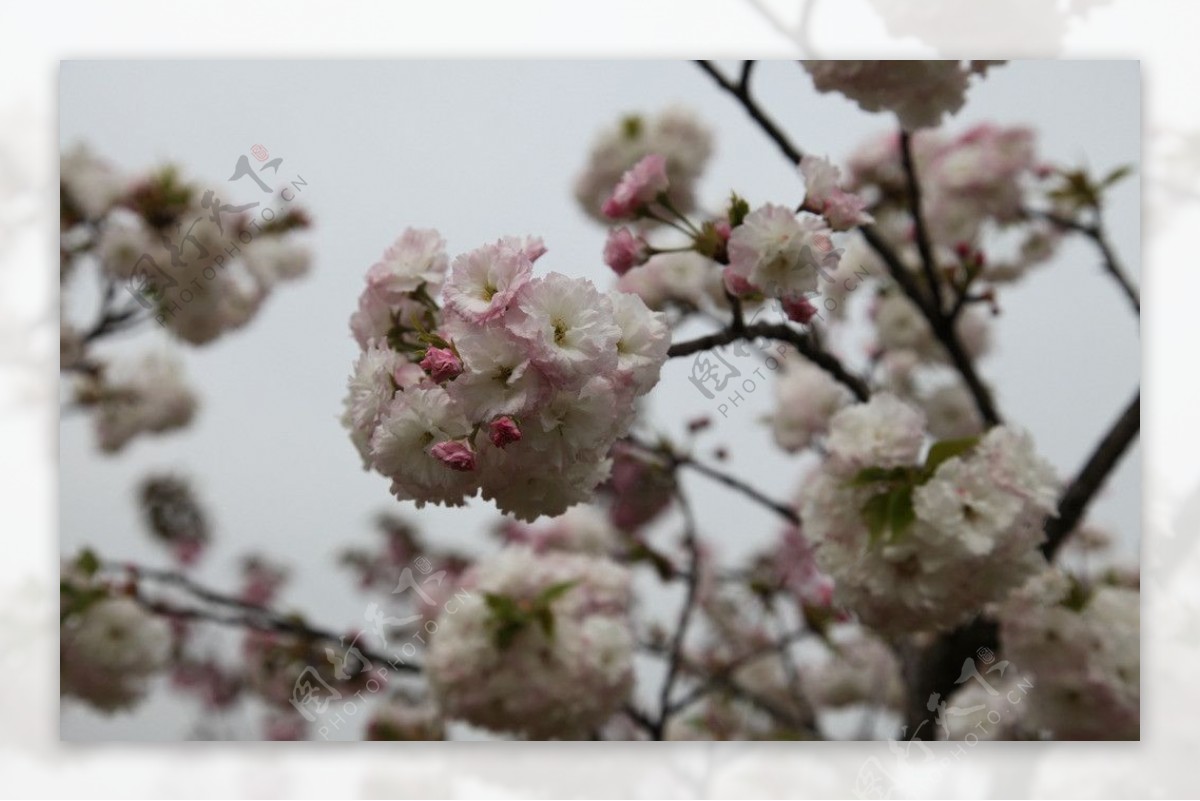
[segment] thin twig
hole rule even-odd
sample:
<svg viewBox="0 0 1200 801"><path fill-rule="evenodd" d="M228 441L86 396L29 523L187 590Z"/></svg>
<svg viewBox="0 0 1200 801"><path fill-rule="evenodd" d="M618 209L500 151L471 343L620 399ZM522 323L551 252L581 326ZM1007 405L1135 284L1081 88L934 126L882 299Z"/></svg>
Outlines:
<svg viewBox="0 0 1200 801"><path fill-rule="evenodd" d="M749 92L748 80L745 88L728 80L711 61L699 60L696 64L704 71L723 89L738 99L745 110L774 142L794 166L800 163L803 153L794 145L783 131L766 113Z"/></svg>
<svg viewBox="0 0 1200 801"><path fill-rule="evenodd" d="M758 337L790 343L804 356L823 369L848 388L859 400L866 401L870 395L870 390L863 380L849 371L835 356L815 345L809 335L781 323L758 323L744 326L740 332L732 326L716 333L672 345L668 351L668 357L675 358L690 355L742 340L752 340Z"/></svg>
<svg viewBox="0 0 1200 801"><path fill-rule="evenodd" d="M1027 214L1044 219L1058 227L1080 233L1093 240L1101 255L1104 268L1117 283L1130 302L1136 314L1140 315L1140 296L1139 291L1128 276L1108 239L1097 211L1097 220L1093 225L1046 211L1026 210Z"/></svg>
<svg viewBox="0 0 1200 801"><path fill-rule="evenodd" d="M932 249L923 215L920 186L912 151L911 133L902 129L900 139L902 161L906 177L907 193L918 251L928 288L931 309L939 316L943 314L941 296Z"/></svg>

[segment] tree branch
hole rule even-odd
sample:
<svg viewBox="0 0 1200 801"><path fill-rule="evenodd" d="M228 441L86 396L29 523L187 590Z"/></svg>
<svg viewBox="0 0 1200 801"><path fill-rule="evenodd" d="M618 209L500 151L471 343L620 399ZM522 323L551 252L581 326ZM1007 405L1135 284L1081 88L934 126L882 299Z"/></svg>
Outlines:
<svg viewBox="0 0 1200 801"><path fill-rule="evenodd" d="M735 97L759 126L776 144L794 166L799 164L803 154L790 140L782 130L766 113L753 97L749 89L749 68L744 67L741 83L736 84L726 78L712 62L700 60L695 63L712 78L721 88Z"/></svg>
<svg viewBox="0 0 1200 801"><path fill-rule="evenodd" d="M739 332L732 326L716 333L672 345L668 351L669 358L677 358L708 350L742 340L752 340L759 337L790 343L804 356L829 373L848 388L862 402L870 397L870 390L864 381L847 370L840 360L828 352L816 346L809 335L781 323L758 323L744 327Z"/></svg>
<svg viewBox="0 0 1200 801"><path fill-rule="evenodd" d="M1060 499L1057 516L1047 520L1045 527L1046 540L1041 549L1048 560L1052 559L1067 537L1081 521L1088 506L1139 433L1140 427L1140 389L1094 450L1075 479L1069 484Z"/></svg>
<svg viewBox="0 0 1200 801"><path fill-rule="evenodd" d="M932 249L924 219L918 176L912 152L911 133L902 129L900 137L901 155L906 178L907 191L916 242L930 297L930 310L939 316L943 315L942 302Z"/></svg>
<svg viewBox="0 0 1200 801"><path fill-rule="evenodd" d="M1053 212L1026 210L1026 214L1045 219L1060 228L1077 232L1093 240L1101 255L1104 268L1117 283L1130 302L1136 314L1140 317L1140 294L1127 274L1109 241L1097 211L1097 221L1093 224L1087 224L1071 218L1058 215Z"/></svg>
<svg viewBox="0 0 1200 801"><path fill-rule="evenodd" d="M672 714L671 697L679 672L689 622L694 610L698 593L701 556L696 531L696 523L691 507L682 491L677 488L676 496L685 520L685 527L683 540L689 561L689 573L686 583L686 594L671 644L669 654L666 677L660 693L660 713L654 727L655 739L662 739L668 722Z"/></svg>

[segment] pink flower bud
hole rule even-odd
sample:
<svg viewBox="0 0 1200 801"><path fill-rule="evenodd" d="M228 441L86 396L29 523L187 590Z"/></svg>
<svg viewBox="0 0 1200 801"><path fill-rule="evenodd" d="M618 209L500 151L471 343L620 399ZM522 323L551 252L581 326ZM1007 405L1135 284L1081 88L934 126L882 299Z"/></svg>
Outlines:
<svg viewBox="0 0 1200 801"><path fill-rule="evenodd" d="M463 366L461 360L448 348L430 347L419 365L426 370L436 383L441 384L454 379L463 372Z"/></svg>
<svg viewBox="0 0 1200 801"><path fill-rule="evenodd" d="M804 295L797 295L782 298L782 306L788 318L793 321L802 324L808 324L817 312L816 308Z"/></svg>
<svg viewBox="0 0 1200 801"><path fill-rule="evenodd" d="M627 228L621 227L610 230L604 249L604 262L620 276L624 276L630 269L645 263L647 255L644 243Z"/></svg>
<svg viewBox="0 0 1200 801"><path fill-rule="evenodd" d="M615 219L634 217L647 205L668 189L669 183L666 171L666 158L657 154L651 154L646 156L625 173L609 198L605 202L601 210L608 218Z"/></svg>
<svg viewBox="0 0 1200 801"><path fill-rule="evenodd" d="M489 426L489 435L492 443L497 447L502 449L509 444L520 441L522 434L516 423L511 417L503 416L492 421Z"/></svg>
<svg viewBox="0 0 1200 801"><path fill-rule="evenodd" d="M730 267L726 267L723 271L723 276L725 288L736 297L744 297L755 294L759 291L748 279L733 271Z"/></svg>
<svg viewBox="0 0 1200 801"><path fill-rule="evenodd" d="M476 454L464 441L449 440L434 445L430 450L431 455L452 469L463 472L469 472L476 469Z"/></svg>

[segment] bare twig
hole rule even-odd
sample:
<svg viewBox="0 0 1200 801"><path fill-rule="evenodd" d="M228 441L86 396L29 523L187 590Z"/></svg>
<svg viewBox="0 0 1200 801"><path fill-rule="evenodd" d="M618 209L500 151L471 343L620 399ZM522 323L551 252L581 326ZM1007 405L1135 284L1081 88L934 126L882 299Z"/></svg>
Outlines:
<svg viewBox="0 0 1200 801"><path fill-rule="evenodd" d="M804 154L794 145L783 131L766 113L753 97L749 90L748 72L743 71L743 81L737 84L726 78L712 62L701 60L696 62L721 88L737 98L745 110L759 126L776 144L793 165L798 165Z"/></svg>
<svg viewBox="0 0 1200 801"><path fill-rule="evenodd" d="M1097 212L1096 222L1092 224L1085 223L1047 211L1037 211L1027 210L1027 214L1044 219L1058 227L1080 233L1091 239L1099 250L1104 268L1116 282L1128 299L1136 314L1140 315L1140 294L1126 272L1107 237L1107 235Z"/></svg>
<svg viewBox="0 0 1200 801"><path fill-rule="evenodd" d="M934 257L922 210L921 194L915 162L912 152L911 133L902 129L900 138L901 154L906 177L907 192L914 232L922 267L928 287L930 302L930 309L938 315L942 317L942 302Z"/></svg>
<svg viewBox="0 0 1200 801"><path fill-rule="evenodd" d="M689 561L689 575L686 582L686 593L670 648L667 671L660 695L660 715L654 727L655 739L662 738L672 713L671 697L679 672L689 623L696 604L700 575L700 552L696 529L696 523L691 507L682 491L677 489L676 495L685 523L683 542Z"/></svg>
<svg viewBox="0 0 1200 801"><path fill-rule="evenodd" d="M863 380L849 371L835 356L815 345L809 335L782 323L757 323L750 325L744 325L739 332L732 326L716 333L672 345L667 353L669 357L676 358L708 350L742 340L752 340L758 337L790 343L804 356L829 373L836 379L850 389L859 400L867 400L871 392Z"/></svg>

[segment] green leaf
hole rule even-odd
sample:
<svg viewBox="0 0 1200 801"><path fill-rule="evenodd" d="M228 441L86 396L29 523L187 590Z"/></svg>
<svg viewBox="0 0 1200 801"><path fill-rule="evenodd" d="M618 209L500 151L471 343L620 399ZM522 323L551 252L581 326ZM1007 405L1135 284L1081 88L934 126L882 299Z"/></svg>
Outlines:
<svg viewBox="0 0 1200 801"><path fill-rule="evenodd" d="M547 607L539 607L534 614L537 621L547 638L553 639L555 628L555 618L553 612Z"/></svg>
<svg viewBox="0 0 1200 801"><path fill-rule="evenodd" d="M931 477L941 464L950 459L967 453L978 444L980 437L975 436L965 438L945 440L936 443L931 447L927 456L923 470L925 478Z"/></svg>
<svg viewBox="0 0 1200 801"><path fill-rule="evenodd" d="M870 534L870 544L875 545L882 539L883 535L889 524L890 516L890 493L881 493L874 496L865 503L861 509L861 514Z"/></svg>
<svg viewBox="0 0 1200 801"><path fill-rule="evenodd" d="M502 622L523 622L526 616L513 599L503 595L492 593L485 593L485 601L495 620Z"/></svg>
<svg viewBox="0 0 1200 801"><path fill-rule="evenodd" d="M89 578L97 572L100 566L99 560L95 553L89 548L85 548L78 556L76 562L76 567Z"/></svg>
<svg viewBox="0 0 1200 801"><path fill-rule="evenodd" d="M1119 166L1107 174L1101 181L1099 185L1102 189L1112 186L1134 172L1134 165L1129 164Z"/></svg>
<svg viewBox="0 0 1200 801"><path fill-rule="evenodd" d="M888 469L876 467L868 467L859 471L851 481L853 486L865 486L873 483L887 481L898 481L910 478L910 469L903 467Z"/></svg>
<svg viewBox="0 0 1200 801"><path fill-rule="evenodd" d="M570 580L551 585L542 591L537 597L535 604L538 608L544 607L548 608L549 604L561 597L572 588L578 584L578 580Z"/></svg>
<svg viewBox="0 0 1200 801"><path fill-rule="evenodd" d="M730 227L734 228L741 225L750 212L750 208L748 202L735 193L731 193L728 211L728 215Z"/></svg>
<svg viewBox="0 0 1200 801"><path fill-rule="evenodd" d="M892 536L888 539L894 540L904 535L913 524L916 518L912 495L914 489L910 486L895 489L889 494L888 517Z"/></svg>

